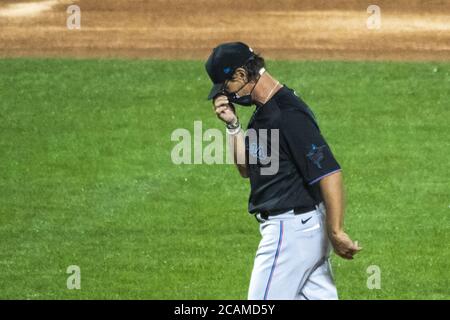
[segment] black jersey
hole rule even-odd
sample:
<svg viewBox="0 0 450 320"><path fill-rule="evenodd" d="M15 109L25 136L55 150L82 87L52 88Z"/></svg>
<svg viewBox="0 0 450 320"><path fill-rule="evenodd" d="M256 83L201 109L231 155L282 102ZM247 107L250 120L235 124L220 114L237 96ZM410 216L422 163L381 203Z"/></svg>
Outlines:
<svg viewBox="0 0 450 320"><path fill-rule="evenodd" d="M249 199L249 213L263 212L269 214L274 214L296 208L301 209L310 208L322 201L318 182L324 177L340 170L340 167L321 133L314 116L309 107L290 89L284 86L264 105L257 107L248 125L246 137L246 152L249 163L247 167L251 186L251 193Z"/></svg>

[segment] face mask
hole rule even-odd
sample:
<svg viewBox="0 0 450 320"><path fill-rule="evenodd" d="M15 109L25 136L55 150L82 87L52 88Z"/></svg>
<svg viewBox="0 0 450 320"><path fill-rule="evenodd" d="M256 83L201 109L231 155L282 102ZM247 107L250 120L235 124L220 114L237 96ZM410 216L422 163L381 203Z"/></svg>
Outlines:
<svg viewBox="0 0 450 320"><path fill-rule="evenodd" d="M240 105L243 106L251 106L252 104L252 98L251 94L246 95L241 97L235 93L233 93L228 95L228 99L231 103L235 103Z"/></svg>
<svg viewBox="0 0 450 320"><path fill-rule="evenodd" d="M232 103L234 103L238 104L242 106L252 106L253 102L252 95L252 93L265 70L263 67L259 72L260 76L249 94L242 96L240 96L236 93L227 93L228 100ZM246 82L239 90L235 91L238 92L250 82Z"/></svg>

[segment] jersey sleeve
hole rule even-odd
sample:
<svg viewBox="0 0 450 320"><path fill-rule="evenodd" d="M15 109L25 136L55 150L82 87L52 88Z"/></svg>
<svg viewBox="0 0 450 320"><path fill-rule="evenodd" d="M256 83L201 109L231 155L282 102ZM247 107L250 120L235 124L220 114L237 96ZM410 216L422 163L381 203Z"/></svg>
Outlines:
<svg viewBox="0 0 450 320"><path fill-rule="evenodd" d="M307 183L311 185L319 181L325 177L341 170L340 166L336 160L329 146L321 134L319 129L311 117L300 111L296 110L285 111L285 113L281 118L281 125L280 130L288 150L287 150L291 158Z"/></svg>

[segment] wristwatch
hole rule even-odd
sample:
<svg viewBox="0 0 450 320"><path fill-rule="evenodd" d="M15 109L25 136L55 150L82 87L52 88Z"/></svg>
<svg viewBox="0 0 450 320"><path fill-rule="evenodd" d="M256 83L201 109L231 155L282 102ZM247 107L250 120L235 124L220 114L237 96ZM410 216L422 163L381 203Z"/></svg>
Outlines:
<svg viewBox="0 0 450 320"><path fill-rule="evenodd" d="M226 132L230 135L237 135L241 130L241 125L238 117L236 121L234 124L226 124Z"/></svg>
<svg viewBox="0 0 450 320"><path fill-rule="evenodd" d="M235 124L229 123L226 124L227 129L233 130L238 128L239 126L240 128L240 123L239 118L236 118L236 120Z"/></svg>

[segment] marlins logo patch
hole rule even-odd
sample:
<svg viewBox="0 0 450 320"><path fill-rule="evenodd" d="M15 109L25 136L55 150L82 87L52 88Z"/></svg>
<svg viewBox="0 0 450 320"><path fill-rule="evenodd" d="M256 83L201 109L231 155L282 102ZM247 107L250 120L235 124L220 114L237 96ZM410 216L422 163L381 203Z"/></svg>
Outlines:
<svg viewBox="0 0 450 320"><path fill-rule="evenodd" d="M321 161L323 161L324 157L323 149L327 147L325 145L317 147L314 143L313 145L312 143L311 148L307 155L308 159L312 161L319 169L322 169L321 165Z"/></svg>
<svg viewBox="0 0 450 320"><path fill-rule="evenodd" d="M259 145L259 147L257 143L252 143L251 145L250 143L249 151L250 155L260 160L265 160L267 157L267 155L264 145Z"/></svg>

